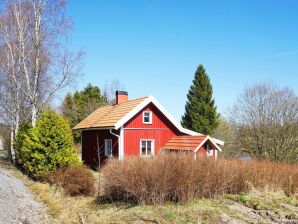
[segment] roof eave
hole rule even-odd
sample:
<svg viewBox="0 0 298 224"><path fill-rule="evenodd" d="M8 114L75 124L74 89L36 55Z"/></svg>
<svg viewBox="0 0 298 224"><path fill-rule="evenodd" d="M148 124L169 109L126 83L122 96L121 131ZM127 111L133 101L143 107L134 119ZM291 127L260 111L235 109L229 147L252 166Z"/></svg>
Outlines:
<svg viewBox="0 0 298 224"><path fill-rule="evenodd" d="M206 137L194 151L196 154L197 152L203 145L207 140L211 140L209 141L215 146L218 151L222 152L222 149L218 146L217 142L216 144L215 142L210 136L206 136Z"/></svg>
<svg viewBox="0 0 298 224"><path fill-rule="evenodd" d="M94 130L102 130L117 129L113 126L109 126L105 127L95 127L81 128L73 128L73 130L83 131Z"/></svg>

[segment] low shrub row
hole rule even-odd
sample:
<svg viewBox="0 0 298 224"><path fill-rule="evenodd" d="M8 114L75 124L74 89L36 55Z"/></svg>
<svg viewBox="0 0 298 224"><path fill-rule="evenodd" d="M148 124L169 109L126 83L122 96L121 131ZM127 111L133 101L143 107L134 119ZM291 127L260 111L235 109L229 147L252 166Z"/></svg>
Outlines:
<svg viewBox="0 0 298 224"><path fill-rule="evenodd" d="M113 200L119 200L129 202L133 201L142 204L161 204L168 201L177 202L187 202L194 199L204 197L212 197L216 195L229 194L240 194L248 191L251 186L258 188L271 187L274 189L281 189L287 194L291 194L297 192L298 186L298 166L265 161L245 161L227 160L221 159L216 161L210 160L195 160L191 157L184 155L161 155L152 159L132 158L128 158L122 161L114 160L109 161L107 165L103 167L102 172L104 179L104 183L103 188L105 196Z"/></svg>
<svg viewBox="0 0 298 224"><path fill-rule="evenodd" d="M52 182L63 188L65 193L71 196L78 196L83 195L88 196L92 196L95 194L96 190L96 181L90 169L86 167L81 165L82 166L73 166L68 168L62 169L56 171L51 179L51 183Z"/></svg>

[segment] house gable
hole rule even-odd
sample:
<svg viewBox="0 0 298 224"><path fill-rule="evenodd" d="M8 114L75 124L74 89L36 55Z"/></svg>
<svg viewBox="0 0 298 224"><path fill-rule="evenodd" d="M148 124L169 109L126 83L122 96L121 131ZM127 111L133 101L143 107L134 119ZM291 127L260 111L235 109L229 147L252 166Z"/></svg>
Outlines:
<svg viewBox="0 0 298 224"><path fill-rule="evenodd" d="M147 105L151 103L155 105L168 120L181 132L190 135L200 135L199 133L183 128L167 111L153 96L149 96L149 97L139 104L127 114L123 117L114 125L115 127L115 129L119 129L121 127L126 123L138 113L144 109Z"/></svg>
<svg viewBox="0 0 298 224"><path fill-rule="evenodd" d="M145 129L151 129L166 128L170 129L177 135L184 134L174 125L173 125L169 119L152 103L150 103L141 110L133 117L127 122L122 126L126 129L132 128ZM151 112L152 114L152 122L153 123L149 124L143 122L143 113L146 112Z"/></svg>
<svg viewBox="0 0 298 224"><path fill-rule="evenodd" d="M158 154L160 149L174 136L183 135L183 133L174 125L171 122L153 103L150 103L141 110L133 117L126 123L125 123L123 127L124 133L124 152L125 156L140 155L140 148L141 140L154 140L155 155ZM143 112L146 111L152 112L152 124L147 124L143 122Z"/></svg>

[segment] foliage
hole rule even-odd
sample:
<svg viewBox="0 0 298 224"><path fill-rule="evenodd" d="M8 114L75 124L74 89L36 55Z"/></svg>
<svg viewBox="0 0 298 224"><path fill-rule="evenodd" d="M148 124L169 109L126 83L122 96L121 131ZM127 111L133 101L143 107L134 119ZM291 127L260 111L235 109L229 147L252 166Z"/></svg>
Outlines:
<svg viewBox="0 0 298 224"><path fill-rule="evenodd" d="M224 117L220 117L219 125L218 126L214 131L212 137L219 139L223 141L224 141L224 145L222 147L221 145L222 151L219 155L226 158L239 158L248 155L243 154L243 153L238 147L237 143L238 139L236 139L235 128L232 124L227 121Z"/></svg>
<svg viewBox="0 0 298 224"><path fill-rule="evenodd" d="M77 119L76 114L76 109L73 97L71 93L67 93L67 95L65 97L61 107L61 111L64 118L66 118L69 122L71 127L74 127L76 123L75 123Z"/></svg>
<svg viewBox="0 0 298 224"><path fill-rule="evenodd" d="M260 159L267 159L277 161L293 162L298 162L298 98L292 90L288 88L279 88L274 85L263 83L251 86L245 89L244 93L241 95L235 104L230 114L230 123L235 127L235 143L237 148L243 152L248 154L253 157Z"/></svg>
<svg viewBox="0 0 298 224"><path fill-rule="evenodd" d="M30 123L24 123L22 124L21 124L16 137L13 143L14 147L18 150L16 150L16 154L17 164L21 164L20 165L24 162L22 161L26 161L27 157L27 154L29 154L29 152L23 153L21 149L23 148L24 144L26 144L25 141L26 141L29 134L31 132L32 126Z"/></svg>
<svg viewBox="0 0 298 224"><path fill-rule="evenodd" d="M80 161L77 156L72 150L73 141L71 131L68 122L54 111L50 109L41 112L41 116L37 121L36 126L32 128L25 125L21 128L14 143L17 153L17 163L21 166L25 173L34 178L43 178L50 174L50 172L54 171L58 168L67 167L73 165L80 164Z"/></svg>
<svg viewBox="0 0 298 224"><path fill-rule="evenodd" d="M100 106L107 104L107 100L105 96L101 94L99 87L90 85L89 83L82 91L76 91L73 95L69 93L66 96L64 100L61 108L62 112L62 114L70 123L72 129L76 124L80 122ZM74 134L74 139L77 144L80 140L80 135L77 131Z"/></svg>
<svg viewBox="0 0 298 224"><path fill-rule="evenodd" d="M82 195L91 196L95 194L96 190L96 181L90 170L87 167L83 166L74 166L65 169L59 170L57 171L55 176L56 176L55 180L58 185L62 187L66 193L72 196L77 196Z"/></svg>
<svg viewBox="0 0 298 224"><path fill-rule="evenodd" d="M219 115L216 110L215 102L212 95L213 93L212 86L209 78L203 66L204 65L199 65L195 74L192 86L191 86L187 95L187 100L185 108L185 112L182 118L181 124L184 127L200 133L207 134L211 134L218 125L219 119Z"/></svg>
<svg viewBox="0 0 298 224"><path fill-rule="evenodd" d="M145 159L137 157L133 158L128 158L123 161L115 160L109 161L107 165L103 167L102 172L104 180L104 194L113 201L117 200L129 202L135 201L141 204L161 204L168 201L179 202L188 202L198 198L207 197L213 197L217 195L230 194L238 194L248 192L251 186L256 188L263 189L268 186L274 189L281 189L287 194L297 193L298 187L298 169L297 165L290 165L265 161L251 161L229 160L220 159L216 161L212 160L194 160L192 156L182 155L168 155L164 154L151 159Z"/></svg>
<svg viewBox="0 0 298 224"><path fill-rule="evenodd" d="M83 51L75 52L67 49L68 46L67 41L71 28L70 18L66 14L66 0L60 0L42 1L38 0L5 0L0 2L0 93L0 113L1 121L10 126L11 132L11 139L15 139L20 125L25 122L30 122L34 127L40 111L50 103L61 90L73 83L81 74L81 59L84 53ZM12 144L10 144L9 154L11 155L12 162L15 162L15 151Z"/></svg>
<svg viewBox="0 0 298 224"><path fill-rule="evenodd" d="M83 119L91 113L100 106L101 106L107 103L107 101L103 95L102 95L100 90L99 87L88 84L84 89L83 91L79 91L75 92L73 98L74 98L74 102L77 110L77 117L80 122Z"/></svg>

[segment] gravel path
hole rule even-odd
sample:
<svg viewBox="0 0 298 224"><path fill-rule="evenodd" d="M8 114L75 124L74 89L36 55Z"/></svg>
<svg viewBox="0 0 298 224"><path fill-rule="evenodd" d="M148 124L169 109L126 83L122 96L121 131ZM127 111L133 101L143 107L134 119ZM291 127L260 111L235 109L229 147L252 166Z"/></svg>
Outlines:
<svg viewBox="0 0 298 224"><path fill-rule="evenodd" d="M45 214L45 207L41 204L35 201L23 182L12 175L10 169L0 163L0 224L36 224L43 223L40 218Z"/></svg>

